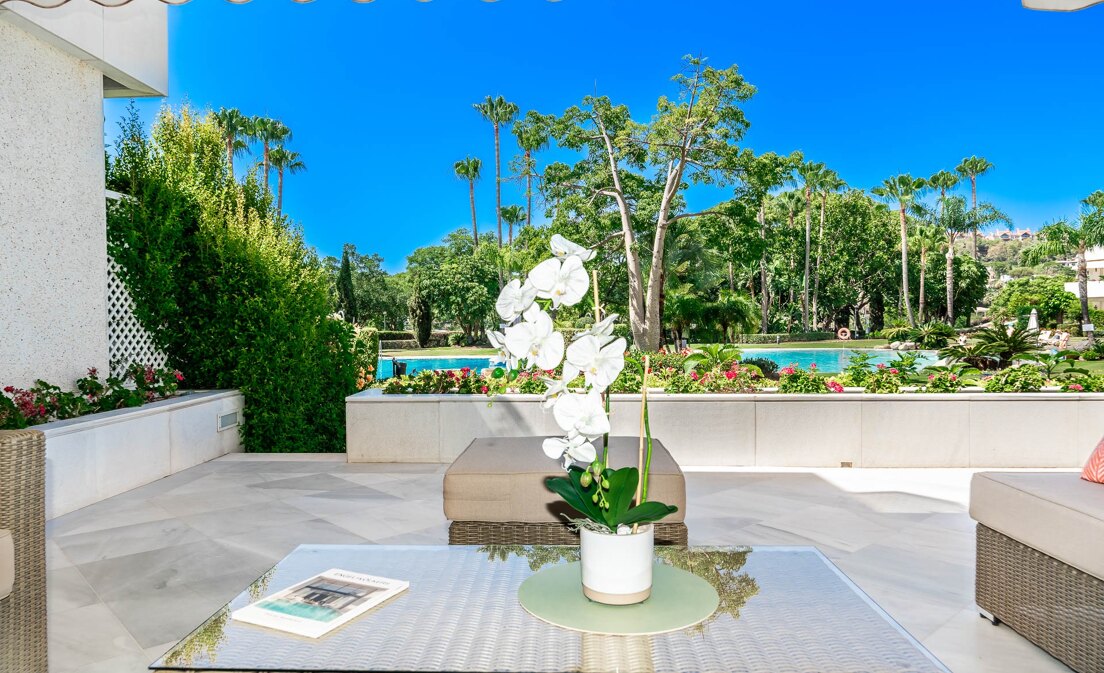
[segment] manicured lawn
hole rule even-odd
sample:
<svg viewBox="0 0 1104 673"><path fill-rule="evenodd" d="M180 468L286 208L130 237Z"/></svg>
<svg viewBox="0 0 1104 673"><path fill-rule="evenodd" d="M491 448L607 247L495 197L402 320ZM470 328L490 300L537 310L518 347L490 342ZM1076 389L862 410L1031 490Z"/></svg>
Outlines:
<svg viewBox="0 0 1104 673"><path fill-rule="evenodd" d="M496 355L497 351L492 348L468 347L441 347L439 348L388 350L381 351L381 356L388 357L417 357L424 356L447 357L482 357Z"/></svg>
<svg viewBox="0 0 1104 673"><path fill-rule="evenodd" d="M799 342L786 342L778 344L738 344L741 349L783 349L787 350L796 349L854 348L875 348L887 345L889 341L882 339L862 339L845 341L835 340ZM691 344L696 349L701 344Z"/></svg>

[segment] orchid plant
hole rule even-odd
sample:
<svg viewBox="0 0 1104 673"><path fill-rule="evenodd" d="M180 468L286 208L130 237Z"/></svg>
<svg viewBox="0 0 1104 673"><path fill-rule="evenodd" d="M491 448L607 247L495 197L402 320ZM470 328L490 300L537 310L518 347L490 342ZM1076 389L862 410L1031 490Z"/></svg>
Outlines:
<svg viewBox="0 0 1104 673"><path fill-rule="evenodd" d="M553 316L560 307L577 305L593 287L584 264L594 258L596 252L574 243L557 234L549 241L553 256L534 267L524 279L514 278L502 288L495 307L503 323L502 330L487 334L506 362L506 371L497 374L515 376L520 369L538 369L552 373L563 364L560 378L546 377L543 407L550 411L565 436L545 439L542 448L548 457L559 461L568 475L548 478L546 485L597 528L616 533L630 533L636 525L656 521L678 509L646 498L651 454L651 441L646 422L646 395L643 402L640 467L609 467L608 438L610 427L607 391L625 366L626 339L613 335L618 315L602 316L594 286L595 322L589 329L575 335L568 345L562 332L555 329ZM604 444L601 457L594 443L601 438ZM643 449L646 435L647 453Z"/></svg>

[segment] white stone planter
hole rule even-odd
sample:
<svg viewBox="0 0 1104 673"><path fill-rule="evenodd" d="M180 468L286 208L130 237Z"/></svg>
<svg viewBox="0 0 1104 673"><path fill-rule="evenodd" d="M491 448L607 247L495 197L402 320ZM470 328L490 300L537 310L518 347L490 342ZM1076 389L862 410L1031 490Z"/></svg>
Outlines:
<svg viewBox="0 0 1104 673"><path fill-rule="evenodd" d="M636 533L620 535L597 532L584 528L580 530L580 552L583 593L592 601L612 605L628 605L643 602L651 595L652 577L654 562L654 530L651 524L639 527Z"/></svg>
<svg viewBox="0 0 1104 673"><path fill-rule="evenodd" d="M46 437L46 516L53 518L232 452L241 451L238 425L244 400L238 391L207 391L186 394L134 408L117 410L34 426Z"/></svg>
<svg viewBox="0 0 1104 673"><path fill-rule="evenodd" d="M649 395L651 428L681 466L839 467L843 464L860 467L1080 468L1104 433L1104 394L1044 392L1035 393L865 394L786 395L762 392L754 394ZM492 402L483 395L383 395L376 389L346 398L347 456L350 462L449 463L476 437L551 436L561 434L550 413L543 411L537 395L502 395ZM612 433L633 436L639 432L639 395L612 395Z"/></svg>

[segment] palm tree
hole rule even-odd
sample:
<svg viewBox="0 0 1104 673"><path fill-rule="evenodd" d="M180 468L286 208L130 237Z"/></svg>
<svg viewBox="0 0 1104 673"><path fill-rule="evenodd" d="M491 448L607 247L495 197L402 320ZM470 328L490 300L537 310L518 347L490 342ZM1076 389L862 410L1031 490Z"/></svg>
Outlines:
<svg viewBox="0 0 1104 673"><path fill-rule="evenodd" d="M535 162L532 157L533 153L544 149L549 142L548 118L535 111L529 111L524 117L513 126L512 131L516 137L519 147L523 151L522 166L526 184L526 212L525 222L528 227L532 225L532 180L535 174Z"/></svg>
<svg viewBox="0 0 1104 673"><path fill-rule="evenodd" d="M939 210L935 220L944 238L946 264L945 271L946 293L946 317L948 324L953 325L955 320L954 303L954 272L955 244L958 237L970 231L970 216L966 209L966 200L960 196L953 196L948 199L941 196Z"/></svg>
<svg viewBox="0 0 1104 673"><path fill-rule="evenodd" d="M730 328L744 332L751 332L755 326L758 308L754 300L746 294L729 290L723 289L719 291L717 300L708 304L705 309L705 314L721 327L723 337L726 342L730 341Z"/></svg>
<svg viewBox="0 0 1104 673"><path fill-rule="evenodd" d="M474 104L473 108L480 112L484 119L492 123L494 133L495 155L496 218L498 230L498 238L499 248L503 245L501 194L501 164L500 141L500 129L502 125L511 123L517 116L519 109L517 105L507 101L501 95L496 98L487 96L484 102Z"/></svg>
<svg viewBox="0 0 1104 673"><path fill-rule="evenodd" d="M813 192L820 189L820 182L826 169L825 164L807 161L799 165L796 172L802 181L802 186L805 198L805 222L804 265L802 303L802 331L809 332L809 304L811 261L811 221Z"/></svg>
<svg viewBox="0 0 1104 673"><path fill-rule="evenodd" d="M873 188L872 193L891 204L896 203L899 210L901 255L902 269L902 301L906 310L907 319L910 327L915 328L916 322L911 307L908 284L908 227L906 211L912 203L922 192L927 187L927 182L922 178L914 178L907 173L883 180L883 185Z"/></svg>
<svg viewBox="0 0 1104 673"><path fill-rule="evenodd" d="M964 158L960 164L955 169L958 174L970 180L972 201L972 208L976 209L978 204L977 199L977 177L986 173L994 167L992 163L985 159L975 155L968 158ZM975 259L979 258L977 249L978 239L978 230L973 230L972 247L972 252Z"/></svg>
<svg viewBox="0 0 1104 673"><path fill-rule="evenodd" d="M961 178L956 174L946 170L940 170L928 179L928 183L931 188L939 190L940 195L939 199L940 213L940 217L943 211L943 204L946 198L947 191L955 188L959 183Z"/></svg>
<svg viewBox="0 0 1104 673"><path fill-rule="evenodd" d="M829 194L837 192L845 188L846 184L835 171L827 168L820 175L819 190L821 199L820 210L820 221L817 244L817 248L814 272L814 285L812 303L812 318L814 325L819 325L818 307L821 254L824 238L824 231L826 219L826 205Z"/></svg>
<svg viewBox="0 0 1104 673"><path fill-rule="evenodd" d="M800 191L794 190L782 193L776 198L775 202L786 214L789 229L794 229L797 215L801 210L805 208L806 202ZM794 301L794 285L790 284L790 290L789 303L792 305ZM793 272L794 264L792 256L790 262L790 271ZM781 307L781 298L778 303ZM788 324L793 321L788 321Z"/></svg>
<svg viewBox="0 0 1104 673"><path fill-rule="evenodd" d="M502 219L508 224L508 244L512 246L515 225L519 225L526 220L526 211L521 205L510 205L502 208Z"/></svg>
<svg viewBox="0 0 1104 673"><path fill-rule="evenodd" d="M457 177L468 181L469 185L469 196L472 222L473 240L476 249L479 244L474 187L475 182L480 178L481 168L481 159L469 156L464 159L456 162L454 165L454 170Z"/></svg>
<svg viewBox="0 0 1104 673"><path fill-rule="evenodd" d="M1078 292L1080 301L1082 323L1087 325L1090 321L1087 287L1088 279L1086 259L1087 248L1104 245L1104 191L1097 191L1082 201L1083 211L1078 223L1074 224L1061 220L1045 225L1037 234L1037 243L1023 252L1023 260L1030 265L1037 264L1050 257L1074 253L1077 267ZM1095 345L1094 331L1087 332L1090 347Z"/></svg>
<svg viewBox="0 0 1104 673"><path fill-rule="evenodd" d="M270 191L270 183L269 179L271 166L270 151L272 145L285 143L292 138L291 130L279 120L256 116L251 119L249 136L262 143L262 162L265 191L267 195Z"/></svg>
<svg viewBox="0 0 1104 673"><path fill-rule="evenodd" d="M275 146L269 153L270 164L276 170L278 182L277 193L277 215L282 214L282 199L285 171L290 174L297 174L307 169L298 152L290 151L281 146Z"/></svg>
<svg viewBox="0 0 1104 673"><path fill-rule="evenodd" d="M249 135L250 120L241 114L237 108L222 108L213 115L221 131L226 147L227 160L231 179L234 175L234 157L249 149L242 138Z"/></svg>
<svg viewBox="0 0 1104 673"><path fill-rule="evenodd" d="M944 243L943 232L937 227L929 224L916 227L909 239L914 249L918 249L920 256L919 279L918 317L921 322L926 321L926 275L928 256L929 252L936 250Z"/></svg>

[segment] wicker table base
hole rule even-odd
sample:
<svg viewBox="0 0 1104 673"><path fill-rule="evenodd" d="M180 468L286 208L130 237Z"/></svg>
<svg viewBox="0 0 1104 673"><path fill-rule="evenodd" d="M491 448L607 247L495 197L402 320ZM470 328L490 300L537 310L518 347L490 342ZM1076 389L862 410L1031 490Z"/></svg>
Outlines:
<svg viewBox="0 0 1104 673"><path fill-rule="evenodd" d="M561 523L454 521L449 526L449 545L579 545L579 535ZM671 545L684 546L688 544L688 530L683 522L659 522L655 525L655 543L659 545Z"/></svg>
<svg viewBox="0 0 1104 673"><path fill-rule="evenodd" d="M977 554L976 599L978 606L1079 673L1099 673L1104 670L1104 580L1085 573L979 523L977 527Z"/></svg>

